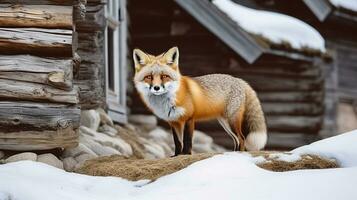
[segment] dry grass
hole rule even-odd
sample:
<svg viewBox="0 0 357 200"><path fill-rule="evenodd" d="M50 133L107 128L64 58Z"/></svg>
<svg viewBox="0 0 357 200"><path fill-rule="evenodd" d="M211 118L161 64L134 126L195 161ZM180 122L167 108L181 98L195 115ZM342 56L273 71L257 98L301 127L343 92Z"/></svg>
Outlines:
<svg viewBox="0 0 357 200"><path fill-rule="evenodd" d="M212 153L203 153L205 154L183 155L175 157L150 160L146 159L128 158L121 156L110 156L93 159L85 162L76 172L96 176L116 176L135 181L136 180L146 179L155 180L163 176L173 173L182 169L193 163L216 155ZM334 168L338 167L336 161L322 158L314 155L303 155L301 159L294 162L287 162L273 159L269 157L270 152L251 152L252 156L263 156L269 161L258 164L259 167L269 170L278 172L302 169L315 169Z"/></svg>
<svg viewBox="0 0 357 200"><path fill-rule="evenodd" d="M167 158L150 160L148 159L126 158L126 157L116 155L103 157L90 160L85 162L76 172L84 174L92 175L97 176L116 176L135 181L136 180L147 179L154 180L160 177L173 173L182 169L193 163L210 157L214 155L214 154L205 153L207 154L183 155L179 155L181 156Z"/></svg>

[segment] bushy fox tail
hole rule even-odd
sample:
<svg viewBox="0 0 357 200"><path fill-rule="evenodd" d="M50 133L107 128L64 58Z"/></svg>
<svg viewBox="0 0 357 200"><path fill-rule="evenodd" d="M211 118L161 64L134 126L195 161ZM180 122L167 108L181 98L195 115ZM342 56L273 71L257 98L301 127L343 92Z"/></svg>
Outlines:
<svg viewBox="0 0 357 200"><path fill-rule="evenodd" d="M267 131L266 124L263 111L261 105L257 96L254 90L249 87L246 91L245 108L244 119L242 128L243 132L246 136L245 144L245 148L250 151L256 151L262 149L265 145L267 141Z"/></svg>

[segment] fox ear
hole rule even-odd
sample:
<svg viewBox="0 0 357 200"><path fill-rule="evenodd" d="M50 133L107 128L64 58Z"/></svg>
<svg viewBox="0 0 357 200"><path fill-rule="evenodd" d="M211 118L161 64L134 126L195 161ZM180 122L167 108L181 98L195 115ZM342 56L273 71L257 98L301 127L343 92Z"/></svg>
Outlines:
<svg viewBox="0 0 357 200"><path fill-rule="evenodd" d="M178 47L173 47L167 51L164 55L164 57L166 60L167 64L171 65L174 64L177 66L178 66L179 60L179 52Z"/></svg>
<svg viewBox="0 0 357 200"><path fill-rule="evenodd" d="M147 63L148 59L148 55L146 53L139 49L134 49L133 52L133 57L135 69L138 70L144 65Z"/></svg>

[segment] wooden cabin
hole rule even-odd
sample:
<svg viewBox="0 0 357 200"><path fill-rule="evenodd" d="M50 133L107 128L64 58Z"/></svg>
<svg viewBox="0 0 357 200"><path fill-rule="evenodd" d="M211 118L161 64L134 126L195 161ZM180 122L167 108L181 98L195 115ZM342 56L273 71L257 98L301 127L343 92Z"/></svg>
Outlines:
<svg viewBox="0 0 357 200"><path fill-rule="evenodd" d="M325 126L323 131L328 135L338 132L340 133L352 130L357 128L357 37L357 10L342 4L347 2L341 1L342 5L337 4L332 1L326 0L293 0L288 3L283 0L254 0L245 2L257 8L270 10L287 14L298 18L308 23L319 31L323 35L326 40L326 45L333 56L334 61L331 65L327 65L326 76L326 105Z"/></svg>
<svg viewBox="0 0 357 200"><path fill-rule="evenodd" d="M319 132L322 126L324 113L324 81L323 72L325 64L322 53L306 50L296 50L285 44L275 44L260 36L247 32L208 0L177 0L173 1L161 0L142 1L138 0L130 0L128 4L128 14L130 19L129 28L129 49L140 48L152 54L159 54L174 46L178 46L180 50L180 69L183 74L193 76L214 73L227 73L245 79L257 92L264 109L270 135L268 143L270 148L291 148L311 142L319 138ZM216 121L198 124L199 129L208 133L219 143L228 147L233 143ZM142 103L134 90L129 87L132 94L128 102L131 113L149 113Z"/></svg>
<svg viewBox="0 0 357 200"><path fill-rule="evenodd" d="M81 110L105 107L115 121L125 123L126 119L126 60L126 25L125 0L61 0L1 0L0 5L0 149L11 150L40 150L71 147L78 145L78 131Z"/></svg>

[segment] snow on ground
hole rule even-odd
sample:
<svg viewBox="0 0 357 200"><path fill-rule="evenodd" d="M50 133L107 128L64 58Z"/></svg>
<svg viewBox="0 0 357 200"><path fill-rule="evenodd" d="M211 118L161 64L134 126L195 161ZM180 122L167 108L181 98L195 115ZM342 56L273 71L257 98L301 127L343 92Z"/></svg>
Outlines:
<svg viewBox="0 0 357 200"><path fill-rule="evenodd" d="M25 161L0 165L0 200L14 199L19 200L36 200L40 199L53 200L73 199L78 200L98 200L115 199L142 200L151 199L155 200L166 199L174 200L183 199L187 200L194 199L217 199L234 200L238 199L247 200L274 200L285 199L294 200L309 199L313 200L320 199L328 200L335 199L353 200L357 199L357 144L357 130L345 134L317 142L297 149L291 152L294 156L306 153L314 153L331 158L337 159L345 168L314 170L302 170L286 172L271 172L258 167L253 163L260 159L253 158L244 153L231 152L194 163L185 169L170 175L165 176L150 184L145 180L134 182L112 177L94 177L71 173L37 162Z"/></svg>
<svg viewBox="0 0 357 200"><path fill-rule="evenodd" d="M345 9L357 12L357 0L330 0L331 4L332 4L336 7L340 7Z"/></svg>
<svg viewBox="0 0 357 200"><path fill-rule="evenodd" d="M325 43L323 37L314 28L302 21L296 18L282 14L266 11L262 11L248 8L235 3L230 0L213 0L213 3L221 10L225 13L240 26L248 32L260 35L272 41L273 43L280 44L284 42L289 42L293 48L300 49L307 47L325 52Z"/></svg>

